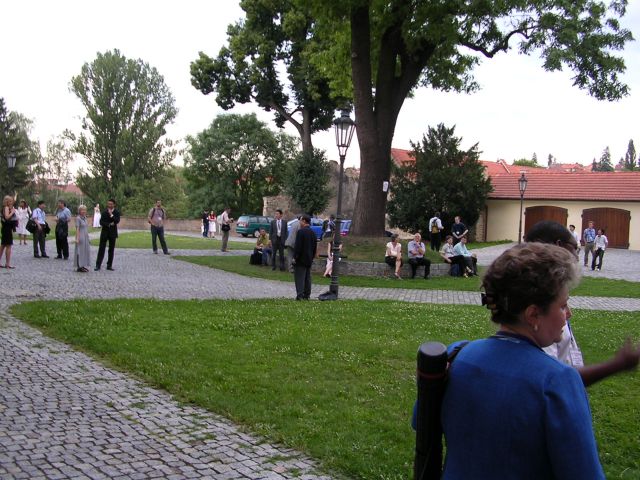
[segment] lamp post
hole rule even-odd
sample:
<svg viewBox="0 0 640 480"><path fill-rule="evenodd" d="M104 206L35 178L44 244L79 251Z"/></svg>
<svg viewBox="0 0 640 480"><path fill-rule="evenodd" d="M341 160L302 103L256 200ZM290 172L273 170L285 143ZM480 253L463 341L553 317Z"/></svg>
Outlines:
<svg viewBox="0 0 640 480"><path fill-rule="evenodd" d="M518 243L520 244L522 240L522 224L523 204L523 200L527 185L527 180L525 172L521 172L521 176L518 180L520 196L520 218L519 222Z"/></svg>
<svg viewBox="0 0 640 480"><path fill-rule="evenodd" d="M9 191L11 196L14 197L14 186L13 175L16 163L16 154L11 153L6 156L8 170L9 186Z"/></svg>
<svg viewBox="0 0 640 480"><path fill-rule="evenodd" d="M349 111L343 109L340 117L334 120L334 124L336 139L336 143L339 152L340 164L336 219L333 238L333 264L331 280L329 291L324 293L319 296L319 300L337 300L339 287L339 269L341 234L342 206L342 199L344 168L344 163L347 151L350 145L355 128L355 122L350 118Z"/></svg>

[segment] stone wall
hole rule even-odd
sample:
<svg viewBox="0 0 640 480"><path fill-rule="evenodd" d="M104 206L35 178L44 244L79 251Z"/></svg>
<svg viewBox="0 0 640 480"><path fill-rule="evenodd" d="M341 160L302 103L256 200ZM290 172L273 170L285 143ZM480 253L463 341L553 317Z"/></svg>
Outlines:
<svg viewBox="0 0 640 480"><path fill-rule="evenodd" d="M362 276L369 277L382 277L393 276L393 271L386 263L378 262L353 262L346 260L340 261L340 275ZM430 275L435 277L449 275L450 266L447 263L431 264ZM314 272L324 272L326 265L326 259L319 258L315 260L311 270ZM401 267L401 278L410 278L411 274L411 266L407 263ZM424 267L420 266L417 270L416 277L424 277Z"/></svg>

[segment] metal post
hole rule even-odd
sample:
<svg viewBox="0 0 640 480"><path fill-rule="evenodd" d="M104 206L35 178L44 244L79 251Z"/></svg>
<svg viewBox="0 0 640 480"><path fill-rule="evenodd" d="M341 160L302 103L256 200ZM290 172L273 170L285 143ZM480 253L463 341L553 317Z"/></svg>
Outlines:
<svg viewBox="0 0 640 480"><path fill-rule="evenodd" d="M341 236L342 203L343 180L345 155L340 155L340 163L339 180L336 219L333 238L333 262L331 280L329 291L337 300L339 288L339 271Z"/></svg>
<svg viewBox="0 0 640 480"><path fill-rule="evenodd" d="M519 223L518 240L518 244L520 244L522 240L522 225L523 205L523 200L524 192L521 192L520 197L520 216Z"/></svg>

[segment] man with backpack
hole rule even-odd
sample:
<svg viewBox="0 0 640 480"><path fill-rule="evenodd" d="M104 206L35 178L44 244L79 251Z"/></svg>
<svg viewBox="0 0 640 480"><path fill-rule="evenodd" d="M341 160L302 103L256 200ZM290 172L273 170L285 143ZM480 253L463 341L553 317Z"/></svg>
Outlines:
<svg viewBox="0 0 640 480"><path fill-rule="evenodd" d="M440 213L436 212L434 216L430 219L429 223L430 241L430 247L432 251L439 252L441 243L441 232L443 229L442 223L440 219Z"/></svg>
<svg viewBox="0 0 640 480"><path fill-rule="evenodd" d="M151 208L148 214L148 223L150 224L152 240L152 245L153 253L157 255L157 243L156 239L159 238L164 255L171 255L167 247L164 235L164 222L166 219L166 212L161 203L161 200L157 200L155 206Z"/></svg>

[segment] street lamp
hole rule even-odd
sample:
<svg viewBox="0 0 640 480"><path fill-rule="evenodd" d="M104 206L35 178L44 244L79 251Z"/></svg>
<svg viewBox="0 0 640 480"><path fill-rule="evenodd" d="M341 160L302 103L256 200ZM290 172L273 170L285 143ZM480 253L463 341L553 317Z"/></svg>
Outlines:
<svg viewBox="0 0 640 480"><path fill-rule="evenodd" d="M527 182L528 182L526 177L525 172L521 172L521 175L518 181L520 196L520 219L519 224L518 243L520 244L522 240L522 223L523 205L523 201L525 190L526 192Z"/></svg>
<svg viewBox="0 0 640 480"><path fill-rule="evenodd" d="M333 238L333 264L331 280L329 291L324 293L319 296L320 300L338 300L339 278L339 269L341 234L342 206L342 199L344 168L344 163L347 151L351 142L355 128L355 123L350 117L349 111L342 109L340 117L334 120L334 124L336 139L336 143L339 152L340 164L336 219Z"/></svg>
<svg viewBox="0 0 640 480"><path fill-rule="evenodd" d="M15 195L13 191L14 187L13 175L16 163L16 154L11 153L6 156L8 170L9 186L9 191L12 197Z"/></svg>

